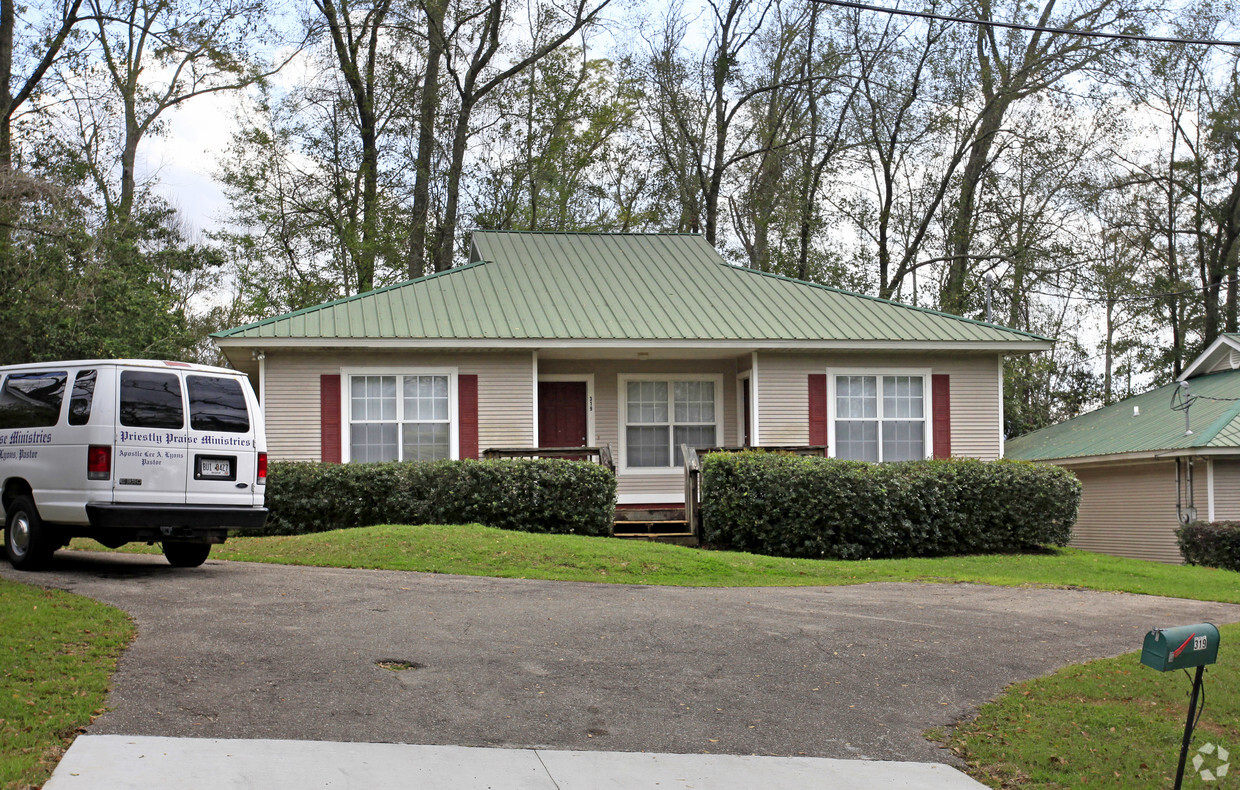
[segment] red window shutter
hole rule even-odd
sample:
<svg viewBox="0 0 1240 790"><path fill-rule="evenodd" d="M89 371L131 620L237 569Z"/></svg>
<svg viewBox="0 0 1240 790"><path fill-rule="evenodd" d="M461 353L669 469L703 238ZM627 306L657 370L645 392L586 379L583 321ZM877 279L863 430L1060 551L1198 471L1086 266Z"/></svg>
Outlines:
<svg viewBox="0 0 1240 790"><path fill-rule="evenodd" d="M478 376L474 374L458 375L458 410L459 432L459 458L479 459L478 384Z"/></svg>
<svg viewBox="0 0 1240 790"><path fill-rule="evenodd" d="M814 446L826 446L828 442L827 378L825 374L809 374L808 379L808 405L809 445Z"/></svg>
<svg viewBox="0 0 1240 790"><path fill-rule="evenodd" d="M935 459L945 459L951 457L951 424L950 401L950 376L945 374L932 374L933 452Z"/></svg>
<svg viewBox="0 0 1240 790"><path fill-rule="evenodd" d="M341 375L320 375L321 424L321 461L327 463L340 463L342 458L341 403Z"/></svg>

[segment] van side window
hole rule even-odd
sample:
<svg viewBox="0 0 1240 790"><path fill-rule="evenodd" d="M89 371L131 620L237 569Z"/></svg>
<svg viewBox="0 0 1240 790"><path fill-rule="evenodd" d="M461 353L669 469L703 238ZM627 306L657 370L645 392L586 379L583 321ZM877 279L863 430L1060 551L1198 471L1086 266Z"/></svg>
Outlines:
<svg viewBox="0 0 1240 790"><path fill-rule="evenodd" d="M190 425L193 430L244 433L249 431L249 419L245 399L240 382L233 378L213 377L190 375L186 377L190 411Z"/></svg>
<svg viewBox="0 0 1240 790"><path fill-rule="evenodd" d="M27 373L17 372L9 375L0 394L0 428L53 427L58 421L67 379L67 371L40 371Z"/></svg>
<svg viewBox="0 0 1240 790"><path fill-rule="evenodd" d="M176 374L133 370L121 372L120 401L120 422L123 426L172 429L184 427L184 419L180 380Z"/></svg>
<svg viewBox="0 0 1240 790"><path fill-rule="evenodd" d="M86 425L89 421L95 388L96 370L84 370L78 372L75 377L69 406L68 423L75 426Z"/></svg>

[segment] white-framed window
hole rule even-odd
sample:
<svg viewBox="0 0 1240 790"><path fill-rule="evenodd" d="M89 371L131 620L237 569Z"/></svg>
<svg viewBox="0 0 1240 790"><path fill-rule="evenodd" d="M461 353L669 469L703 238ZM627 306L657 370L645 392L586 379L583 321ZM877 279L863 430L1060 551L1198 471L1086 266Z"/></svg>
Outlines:
<svg viewBox="0 0 1240 790"><path fill-rule="evenodd" d="M663 376L620 377L622 467L627 470L665 471L683 464L680 446L684 444L699 447L719 445L722 420L722 376L667 375Z"/></svg>
<svg viewBox="0 0 1240 790"><path fill-rule="evenodd" d="M924 370L848 370L828 370L829 443L831 457L874 462L924 459L932 457L930 373Z"/></svg>
<svg viewBox="0 0 1240 790"><path fill-rule="evenodd" d="M456 371L449 369L418 369L398 371L360 369L342 372L344 377L343 419L346 429L343 446L347 454L344 460L362 462L443 460L458 457L458 429L456 407Z"/></svg>

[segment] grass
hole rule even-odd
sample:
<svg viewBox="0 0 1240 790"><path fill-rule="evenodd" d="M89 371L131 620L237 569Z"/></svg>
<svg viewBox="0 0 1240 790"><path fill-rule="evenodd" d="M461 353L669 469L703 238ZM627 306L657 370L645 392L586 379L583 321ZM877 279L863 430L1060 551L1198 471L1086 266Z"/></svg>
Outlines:
<svg viewBox="0 0 1240 790"><path fill-rule="evenodd" d="M1069 549L1050 550L1045 553L862 561L830 561L779 558L733 552L709 551L660 544L569 535L536 535L477 526L395 526L389 525L303 535L236 538L212 549L212 558L284 564L398 570L514 578L682 586L772 586L835 585L888 581L970 582L1003 586L1073 587L1240 603L1240 573L1127 559ZM92 541L77 540L72 547L102 549ZM131 545L125 549L158 553L158 548Z"/></svg>
<svg viewBox="0 0 1240 790"><path fill-rule="evenodd" d="M133 638L134 628L125 614L118 609L61 591L42 589L0 579L0 788L36 787L45 782L66 746L81 729L103 711L104 699L118 656Z"/></svg>
<svg viewBox="0 0 1240 790"><path fill-rule="evenodd" d="M946 739L950 747L968 762L971 775L990 787L1089 790L1096 788L1136 788L1169 787L1173 784L1187 710L1190 681L1182 672L1161 673L1139 664L1138 652L1119 657L1066 667L1053 675L1013 685L997 700L982 707L976 720L960 726ZM1219 663L1206 669L1206 707L1192 741L1183 786L1187 788L1226 787L1228 780L1207 784L1192 769L1193 754L1208 742L1225 747L1235 758L1240 757L1240 653L1229 647L1240 642L1240 625L1222 626ZM1207 757L1201 768L1216 768L1218 760Z"/></svg>

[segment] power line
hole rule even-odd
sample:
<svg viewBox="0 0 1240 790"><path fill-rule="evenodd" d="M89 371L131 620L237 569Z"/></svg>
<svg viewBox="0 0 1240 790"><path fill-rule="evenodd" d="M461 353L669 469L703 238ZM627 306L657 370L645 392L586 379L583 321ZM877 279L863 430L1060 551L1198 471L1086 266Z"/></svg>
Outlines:
<svg viewBox="0 0 1240 790"><path fill-rule="evenodd" d="M1083 37L1128 40L1145 42L1240 47L1240 41L1152 36L1122 33L1111 33L1017 23L1001 22L946 15L925 11L916 11L878 6L844 0L810 0L816 3L854 9L943 21L1018 30L1073 35Z"/></svg>
<svg viewBox="0 0 1240 790"><path fill-rule="evenodd" d="M1235 280L1223 280L1216 285L1194 287L1179 291L1158 293L1121 297L1095 296L1081 296L1070 294L1058 294L1031 290L1025 291L1027 293L1056 298L1089 302L1104 303L1111 301L1115 303L1124 303L1142 301L1197 293L1215 288L1222 288L1232 284Z"/></svg>

